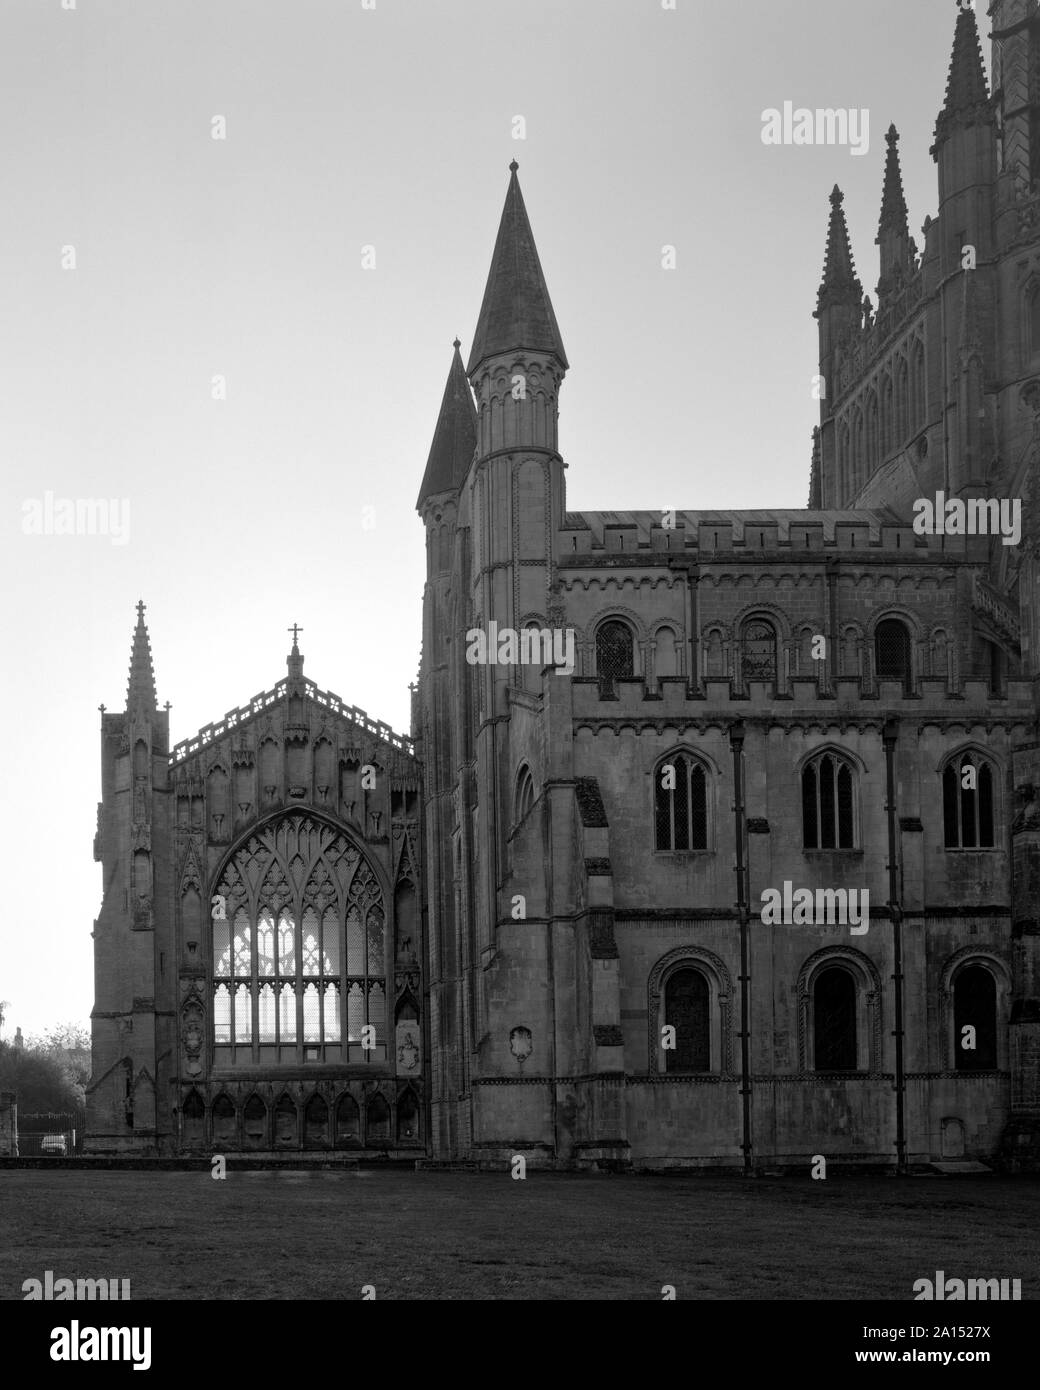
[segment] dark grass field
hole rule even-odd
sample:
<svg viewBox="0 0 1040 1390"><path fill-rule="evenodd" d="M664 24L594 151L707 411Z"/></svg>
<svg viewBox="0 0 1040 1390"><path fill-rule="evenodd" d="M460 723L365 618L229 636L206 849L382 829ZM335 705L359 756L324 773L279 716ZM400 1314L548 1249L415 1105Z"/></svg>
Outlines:
<svg viewBox="0 0 1040 1390"><path fill-rule="evenodd" d="M661 1299L663 1285L674 1285L678 1299L913 1300L913 1282L943 1269L949 1278L1021 1278L1023 1301L1040 1296L1040 1181L954 1178L752 1179L694 1176L594 1176L481 1174L366 1170L229 1172L222 1182L206 1172L79 1171L0 1170L0 1299L21 1299L26 1278L130 1278L133 1299L359 1299L364 1285L374 1285L377 1299Z"/></svg>

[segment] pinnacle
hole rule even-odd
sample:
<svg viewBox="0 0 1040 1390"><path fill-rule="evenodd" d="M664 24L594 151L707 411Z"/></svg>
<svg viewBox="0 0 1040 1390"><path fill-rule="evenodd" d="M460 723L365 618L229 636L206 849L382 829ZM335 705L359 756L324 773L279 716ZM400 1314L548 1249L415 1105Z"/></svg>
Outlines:
<svg viewBox="0 0 1040 1390"><path fill-rule="evenodd" d="M887 151L882 202L879 224L877 243L887 234L908 236L908 214L903 187L898 147L899 135L893 123L886 134Z"/></svg>
<svg viewBox="0 0 1040 1390"><path fill-rule="evenodd" d="M959 125L972 125L983 119L992 119L979 33L974 11L970 6L959 10L957 19L944 105L937 119L935 130L935 142L931 151L934 157L938 146Z"/></svg>
<svg viewBox="0 0 1040 1390"><path fill-rule="evenodd" d="M844 195L836 184L830 196L831 211L829 221L823 276L818 295L817 313L831 304L847 304L859 307L862 297L862 286L856 275L854 263L843 205Z"/></svg>
<svg viewBox="0 0 1040 1390"><path fill-rule="evenodd" d="M510 164L510 180L467 370L471 375L482 361L491 356L526 349L555 353L565 371L568 365L517 176L516 160Z"/></svg>
<svg viewBox="0 0 1040 1390"><path fill-rule="evenodd" d="M157 702L154 673L148 632L144 617L145 607L143 600L137 603L137 620L133 640L127 694L127 710L153 712L157 711Z"/></svg>
<svg viewBox="0 0 1040 1390"><path fill-rule="evenodd" d="M476 446L476 413L471 390L459 352L460 340L456 338L453 344L453 355L417 504L418 510L425 499L439 493L456 491L465 477Z"/></svg>

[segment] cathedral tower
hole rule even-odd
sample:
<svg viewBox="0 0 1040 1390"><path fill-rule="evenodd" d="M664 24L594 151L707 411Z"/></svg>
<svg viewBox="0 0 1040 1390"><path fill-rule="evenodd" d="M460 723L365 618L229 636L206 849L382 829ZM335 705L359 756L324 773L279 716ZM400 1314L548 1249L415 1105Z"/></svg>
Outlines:
<svg viewBox="0 0 1040 1390"><path fill-rule="evenodd" d="M161 861L157 864L153 841L160 844L168 830L168 712L157 709L155 679L142 601L133 638L125 712L116 715L102 711L102 792L94 854L103 867L104 895L100 914L95 924L95 1005L91 1015L93 1068L88 1095L88 1147L111 1149L152 1147L156 1132L156 1107L157 997L162 988L155 945L157 903L168 890Z"/></svg>

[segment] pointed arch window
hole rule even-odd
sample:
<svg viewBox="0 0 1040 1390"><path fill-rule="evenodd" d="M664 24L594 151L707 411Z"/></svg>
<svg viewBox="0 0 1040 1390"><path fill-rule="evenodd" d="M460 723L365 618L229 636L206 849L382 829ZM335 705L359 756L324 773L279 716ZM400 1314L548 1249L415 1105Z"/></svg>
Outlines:
<svg viewBox="0 0 1040 1390"><path fill-rule="evenodd" d="M827 752L816 756L803 767L802 778L803 846L807 849L853 849L856 842L855 811L855 777L852 763L836 754Z"/></svg>
<svg viewBox="0 0 1040 1390"><path fill-rule="evenodd" d="M994 824L994 799L995 781L993 769L987 760L974 753L965 753L946 763L942 776L944 831L944 841L946 849L979 849L995 847Z"/></svg>
<svg viewBox="0 0 1040 1390"><path fill-rule="evenodd" d="M741 650L743 678L745 683L751 680L775 681L777 677L777 641L776 630L769 621L756 617L745 621L741 630Z"/></svg>
<svg viewBox="0 0 1040 1390"><path fill-rule="evenodd" d="M678 753L662 759L655 769L655 849L659 852L706 850L709 846L708 783L705 769L699 761L684 753Z"/></svg>
<svg viewBox="0 0 1040 1390"><path fill-rule="evenodd" d="M912 677L910 636L905 623L895 618L887 618L878 623L875 632L875 665L878 679L901 680L905 690L910 691Z"/></svg>
<svg viewBox="0 0 1040 1390"><path fill-rule="evenodd" d="M385 912L382 894L370 864L347 839L331 827L306 815L292 815L275 822L240 848L226 865L215 891L225 907L224 917L212 920L212 953L215 1065L329 1061L372 1062L386 1059L385 978Z"/></svg>
<svg viewBox="0 0 1040 1390"><path fill-rule="evenodd" d="M609 619L599 625L596 634L596 669L599 683L601 699L617 699L617 681L634 675L634 643L632 631L627 623L618 619Z"/></svg>
<svg viewBox="0 0 1040 1390"><path fill-rule="evenodd" d="M520 770L517 777L515 801L515 824L519 825L530 811L534 801L534 788L533 779L529 768L525 764Z"/></svg>

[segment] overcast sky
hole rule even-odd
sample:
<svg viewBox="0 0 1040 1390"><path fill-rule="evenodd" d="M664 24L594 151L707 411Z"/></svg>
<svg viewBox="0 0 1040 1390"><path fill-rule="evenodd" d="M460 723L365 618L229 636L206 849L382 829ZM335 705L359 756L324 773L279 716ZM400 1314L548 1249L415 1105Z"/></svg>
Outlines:
<svg viewBox="0 0 1040 1390"><path fill-rule="evenodd" d="M944 91L956 14L955 0L674 0L523 0L179 0L4 0L0 24L0 296L0 441L8 675L4 695L9 748L4 797L11 862L0 996L12 1002L3 1036L89 1015L93 1000L91 935L103 888L91 851L100 781L99 703L123 708L136 600L146 600L160 703L171 700L171 740L177 742L283 677L291 622L301 623L306 676L406 733L419 652L425 538L414 508L456 334L468 353L514 157L571 368L561 389L560 432L571 509L805 506L817 344L814 310L832 184L843 187L859 274L873 296L886 127L898 125L913 235L938 207L930 140ZM764 145L762 112L785 104L869 112L869 148ZM110 536L26 534L23 523L49 491L56 500L101 498L130 503L127 543ZM226 379L226 400L213 399L213 377Z"/></svg>

